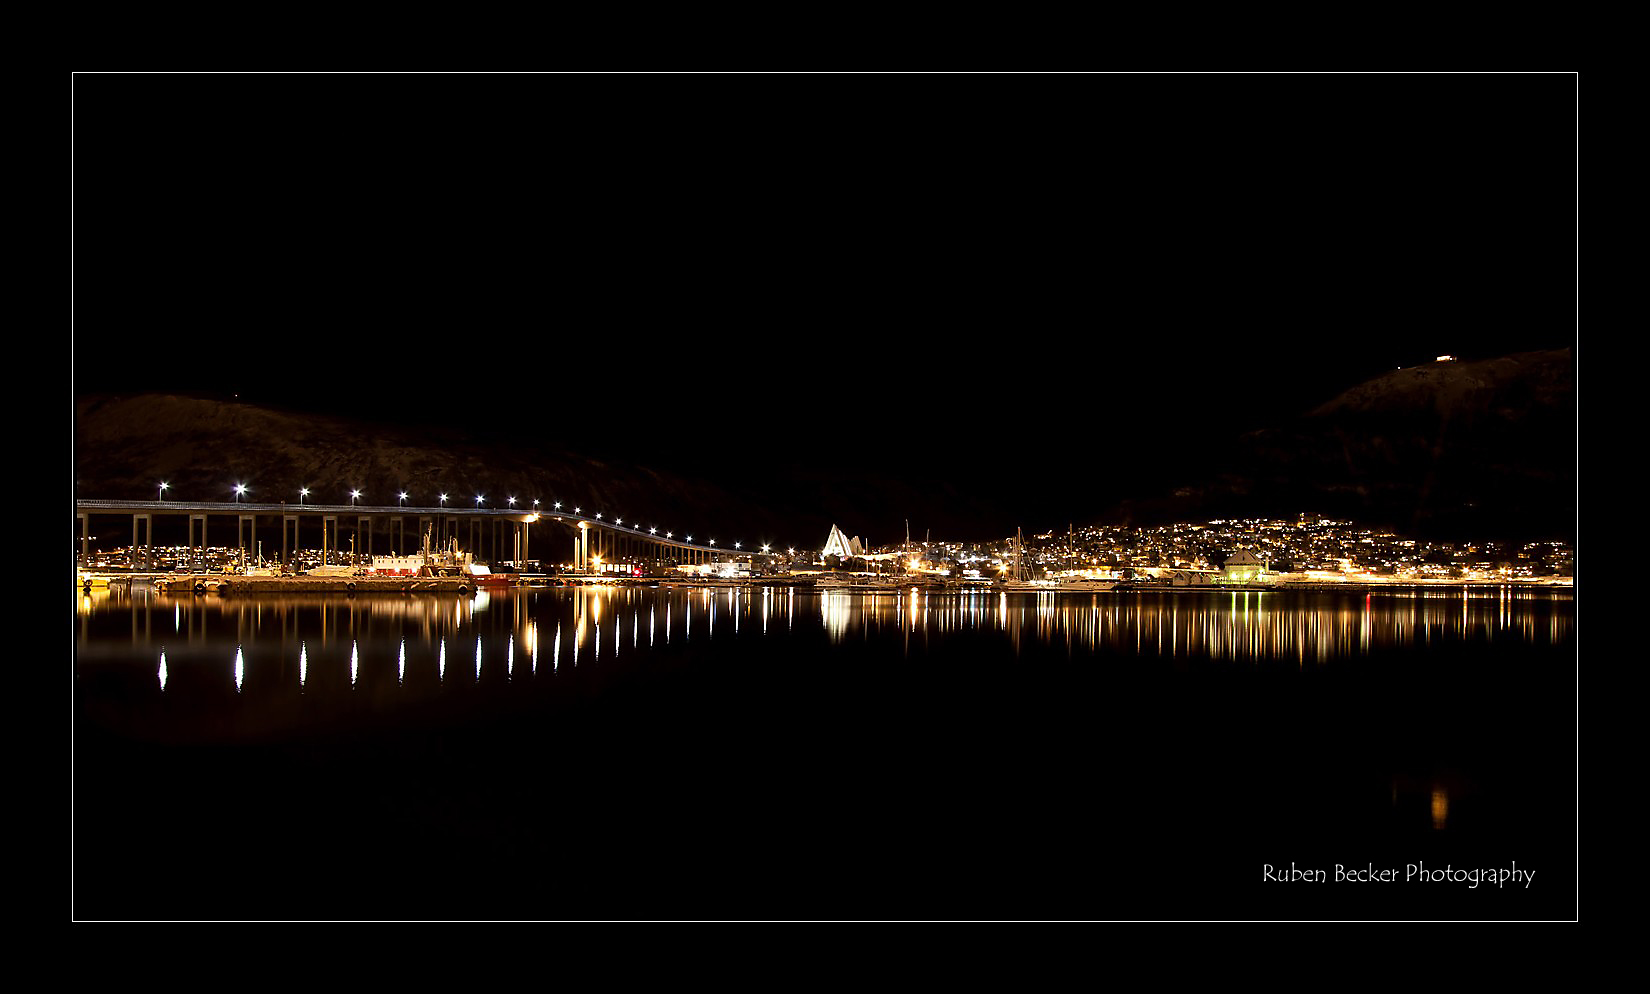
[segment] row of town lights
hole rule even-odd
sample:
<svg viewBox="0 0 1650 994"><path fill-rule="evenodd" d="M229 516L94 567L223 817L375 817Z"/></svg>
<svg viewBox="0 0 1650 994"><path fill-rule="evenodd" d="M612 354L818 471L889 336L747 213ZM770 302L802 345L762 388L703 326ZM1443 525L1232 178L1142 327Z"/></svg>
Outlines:
<svg viewBox="0 0 1650 994"><path fill-rule="evenodd" d="M248 491L247 485L238 482L233 489L236 502ZM362 493L358 488L350 490L351 506L355 506ZM168 482L160 482L158 500L164 500L164 493L169 487ZM398 506L403 506L409 495L405 490L398 493ZM299 490L300 506L311 491L306 487ZM450 495L443 493L438 498L443 507L448 500ZM476 495L476 503L479 508L485 500L484 495ZM513 508L517 501L514 496L507 498L508 504ZM615 517L614 522L615 526L622 526L622 518ZM563 505L558 501L552 506L559 511ZM769 551L770 546L764 543L762 550L765 554ZM649 534L656 535L658 530L654 527L649 529ZM666 531L666 539L673 539L673 532ZM595 516L597 520L602 520L603 514L599 511ZM531 504L536 508L541 501L534 499ZM736 542L733 548L738 549L742 548L742 543ZM692 535L686 535L684 541L692 542ZM581 507L574 507L574 514L581 513ZM709 545L714 547L717 541L710 539Z"/></svg>

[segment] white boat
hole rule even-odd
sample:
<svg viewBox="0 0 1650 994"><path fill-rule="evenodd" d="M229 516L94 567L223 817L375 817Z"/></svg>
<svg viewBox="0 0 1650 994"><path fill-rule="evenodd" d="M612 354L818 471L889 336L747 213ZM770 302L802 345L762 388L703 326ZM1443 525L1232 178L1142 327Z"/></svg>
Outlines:
<svg viewBox="0 0 1650 994"><path fill-rule="evenodd" d="M1024 580L1012 578L1003 579L995 588L1002 592L1051 593L1057 589L1055 584L1050 581Z"/></svg>
<svg viewBox="0 0 1650 994"><path fill-rule="evenodd" d="M1041 593L1055 590L1052 581L1032 579L1030 566L1027 562L1024 554L1023 535L1021 530L1017 529L1012 555L1012 561L1007 575L998 582L997 588L1004 592L1030 592Z"/></svg>
<svg viewBox="0 0 1650 994"><path fill-rule="evenodd" d="M360 571L357 567L345 565L325 565L314 567L305 571L304 575L315 577L353 577L358 575Z"/></svg>
<svg viewBox="0 0 1650 994"><path fill-rule="evenodd" d="M1113 590L1120 582L1116 580L1084 577L1061 579L1055 583L1054 589L1060 592L1103 592Z"/></svg>
<svg viewBox="0 0 1650 994"><path fill-rule="evenodd" d="M910 585L910 581L903 581L897 577L881 576L821 576L815 580L815 589L832 590L894 590Z"/></svg>

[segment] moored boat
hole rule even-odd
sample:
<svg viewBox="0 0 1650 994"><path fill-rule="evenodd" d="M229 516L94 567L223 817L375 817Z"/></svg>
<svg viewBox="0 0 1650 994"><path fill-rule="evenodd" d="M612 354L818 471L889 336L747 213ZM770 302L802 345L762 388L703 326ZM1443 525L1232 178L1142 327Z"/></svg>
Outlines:
<svg viewBox="0 0 1650 994"><path fill-rule="evenodd" d="M1103 592L1112 590L1118 586L1118 580L1083 577L1076 578L1062 579L1055 583L1053 588L1060 592Z"/></svg>
<svg viewBox="0 0 1650 994"><path fill-rule="evenodd" d="M518 579L514 574L498 573L493 573L488 566L471 562L464 565L462 573L479 586L510 586Z"/></svg>

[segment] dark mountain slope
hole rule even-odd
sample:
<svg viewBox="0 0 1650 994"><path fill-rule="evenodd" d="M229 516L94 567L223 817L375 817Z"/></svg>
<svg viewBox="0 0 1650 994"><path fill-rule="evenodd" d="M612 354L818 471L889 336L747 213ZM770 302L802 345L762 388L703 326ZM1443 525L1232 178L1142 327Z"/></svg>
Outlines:
<svg viewBox="0 0 1650 994"><path fill-rule="evenodd" d="M1438 362L1392 371L1347 391L1285 425L1244 435L1231 446L1216 473L1191 478L1169 498L1133 502L1127 509L1138 518L1274 515L1311 510L1393 527L1418 536L1573 537L1576 499L1576 415L1572 353L1566 348L1473 361Z"/></svg>
<svg viewBox="0 0 1650 994"><path fill-rule="evenodd" d="M490 432L485 419L455 406L450 427L405 428L340 417L292 413L235 403L173 395L83 398L76 404L76 496L121 499L153 498L160 480L170 483L169 500L230 500L235 483L247 483L247 501L298 503L300 486L312 490L308 503L348 504L350 489L361 489L363 504L394 505L401 490L409 492L409 506L436 506L439 493L449 494L449 506L473 506L478 493L495 508L514 495L521 506L557 500L661 528L709 537L722 528L728 540L802 542L792 523L763 507L747 505L723 489L698 480L584 457L561 446L552 423L530 440L526 432Z"/></svg>

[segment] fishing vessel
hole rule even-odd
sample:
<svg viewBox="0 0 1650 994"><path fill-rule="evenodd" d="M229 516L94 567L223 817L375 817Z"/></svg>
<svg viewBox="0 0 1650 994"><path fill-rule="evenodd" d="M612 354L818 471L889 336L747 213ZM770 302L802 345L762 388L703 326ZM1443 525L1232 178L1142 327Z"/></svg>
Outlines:
<svg viewBox="0 0 1650 994"><path fill-rule="evenodd" d="M475 562L473 554L459 551L456 538L451 538L445 549L433 549L430 532L426 531L421 550L416 554L401 556L373 556L368 565L358 570L354 567L323 567L309 571L311 575L337 575L432 577L465 577L478 586L510 586L519 579L514 573L495 573L487 565ZM330 572L335 570L348 572Z"/></svg>
<svg viewBox="0 0 1650 994"><path fill-rule="evenodd" d="M456 537L450 538L448 548L431 552L430 534L426 532L422 555L423 563L418 574L424 576L460 576L468 578L478 586L510 586L520 579L513 573L494 573L489 566L476 562L472 553L460 552Z"/></svg>

